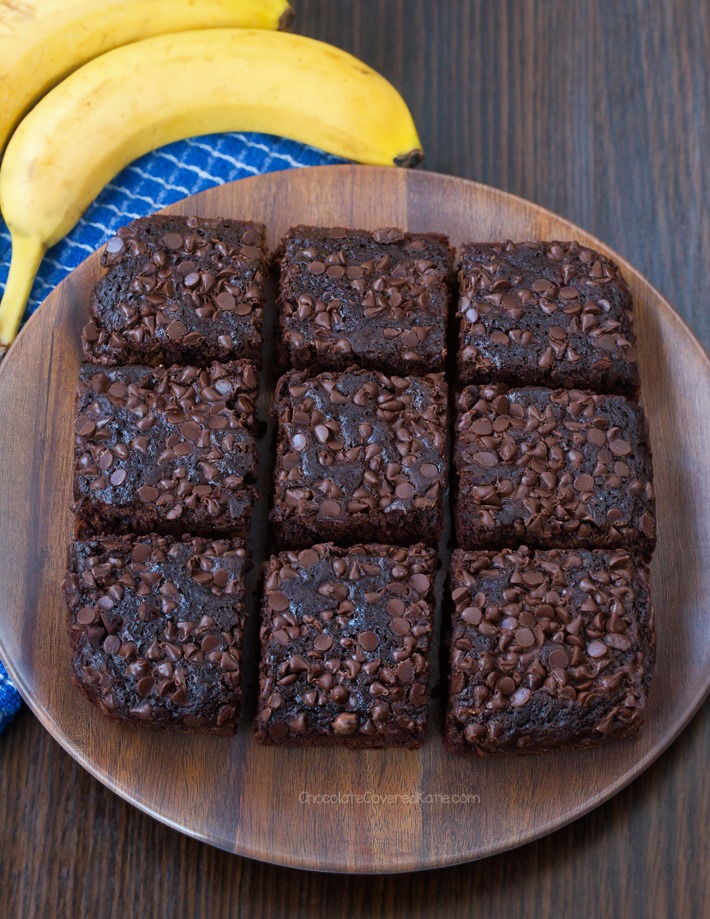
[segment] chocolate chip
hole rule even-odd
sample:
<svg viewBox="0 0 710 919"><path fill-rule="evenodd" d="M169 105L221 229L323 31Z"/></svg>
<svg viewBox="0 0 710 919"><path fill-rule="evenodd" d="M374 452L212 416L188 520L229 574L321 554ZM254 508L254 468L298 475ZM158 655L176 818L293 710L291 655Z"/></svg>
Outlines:
<svg viewBox="0 0 710 919"><path fill-rule="evenodd" d="M397 617L392 619L389 626L391 631L398 636L403 636L409 634L411 627L409 621L403 618Z"/></svg>
<svg viewBox="0 0 710 919"><path fill-rule="evenodd" d="M322 633L314 639L314 646L317 651L327 651L333 646L333 640L331 636L325 633Z"/></svg>
<svg viewBox="0 0 710 919"><path fill-rule="evenodd" d="M320 506L321 513L325 516L334 518L339 516L342 511L341 505L337 502L333 500L325 500Z"/></svg>
<svg viewBox="0 0 710 919"><path fill-rule="evenodd" d="M290 602L287 596L281 592L277 591L272 593L268 596L268 602L271 609L278 612L284 611L289 608Z"/></svg>
<svg viewBox="0 0 710 919"><path fill-rule="evenodd" d="M587 438L588 442L598 447L605 447L607 439L606 434L601 428L591 427L587 433Z"/></svg>
<svg viewBox="0 0 710 919"><path fill-rule="evenodd" d="M526 628L518 628L515 633L515 640L518 645L523 648L531 647L535 642L535 638L533 632Z"/></svg>
<svg viewBox="0 0 710 919"><path fill-rule="evenodd" d="M110 481L111 485L116 486L120 486L125 481L127 477L127 473L125 469L116 469L110 477Z"/></svg>
<svg viewBox="0 0 710 919"><path fill-rule="evenodd" d="M319 562L320 559L319 554L312 550L304 550L299 553L298 560L301 565L305 568L311 567Z"/></svg>
<svg viewBox="0 0 710 919"><path fill-rule="evenodd" d="M514 692L515 688L515 681L510 677L506 676L499 680L497 685L497 689L505 696L510 696Z"/></svg>
<svg viewBox="0 0 710 919"><path fill-rule="evenodd" d="M88 625L94 622L97 615L96 610L91 607L84 607L79 609L76 615L79 623L84 625Z"/></svg>
<svg viewBox="0 0 710 919"><path fill-rule="evenodd" d="M405 612L406 606L403 600L399 598L393 598L386 603L386 611L392 616L400 616Z"/></svg>
<svg viewBox="0 0 710 919"><path fill-rule="evenodd" d="M576 477L574 481L574 488L580 492L591 492L594 488L594 479L589 475L584 474Z"/></svg>
<svg viewBox="0 0 710 919"><path fill-rule="evenodd" d="M150 559L152 552L151 544L142 542L135 545L132 551L132 558L136 563L141 564L145 563Z"/></svg>
<svg viewBox="0 0 710 919"><path fill-rule="evenodd" d="M397 668L397 677L400 682L406 684L413 682L415 674L414 668L410 660L405 660L400 663Z"/></svg>
<svg viewBox="0 0 710 919"><path fill-rule="evenodd" d="M519 687L510 697L510 704L515 707L519 707L525 705L530 701L531 693L527 687Z"/></svg>
<svg viewBox="0 0 710 919"><path fill-rule="evenodd" d="M351 734L357 730L359 725L357 715L353 713L342 713L335 718L332 723L333 729L337 734L346 735Z"/></svg>
<svg viewBox="0 0 710 919"><path fill-rule="evenodd" d="M113 254L120 252L124 247L124 242L120 236L115 236L108 240L106 247L106 252Z"/></svg>
<svg viewBox="0 0 710 919"><path fill-rule="evenodd" d="M136 691L141 697L145 697L150 693L156 683L152 677L148 676L138 681L136 685Z"/></svg>
<svg viewBox="0 0 710 919"><path fill-rule="evenodd" d="M94 322L88 322L82 330L82 339L87 342L92 343L98 341L100 334L99 330Z"/></svg>
<svg viewBox="0 0 710 919"><path fill-rule="evenodd" d="M167 326L166 333L171 340L178 341L184 337L187 331L187 328L183 322L179 320L174 320Z"/></svg>
<svg viewBox="0 0 710 919"><path fill-rule="evenodd" d="M482 621L483 615L481 610L476 607L468 607L461 612L461 619L471 625L476 626Z"/></svg>
<svg viewBox="0 0 710 919"><path fill-rule="evenodd" d="M403 500L407 500L415 494L415 488L410 482L405 482L398 485L395 490L397 497Z"/></svg>
<svg viewBox="0 0 710 919"><path fill-rule="evenodd" d="M194 422L186 422L180 426L180 432L185 439L191 442L197 442L202 432L201 426Z"/></svg>
<svg viewBox="0 0 710 919"><path fill-rule="evenodd" d="M480 436L487 436L493 433L493 425L489 419L482 418L476 420L471 424L470 429L472 432Z"/></svg>
<svg viewBox="0 0 710 919"><path fill-rule="evenodd" d="M166 247L171 250L178 250L183 244L183 239L181 235L177 233L168 233L163 237L163 242Z"/></svg>
<svg viewBox="0 0 710 919"><path fill-rule="evenodd" d="M236 305L236 300L234 296L227 291L224 291L218 295L215 300L216 304L223 310L228 311L234 310Z"/></svg>
<svg viewBox="0 0 710 919"><path fill-rule="evenodd" d="M409 578L409 582L414 590L415 590L420 594L424 594L428 592L431 586L431 582L429 577L420 573L415 573Z"/></svg>
<svg viewBox="0 0 710 919"><path fill-rule="evenodd" d="M96 429L96 424L90 419L84 416L77 417L75 424L75 429L76 433L83 437L88 437L92 435Z"/></svg>
<svg viewBox="0 0 710 919"><path fill-rule="evenodd" d="M565 669L569 664L569 660L568 656L564 650L560 648L556 648L550 652L548 659L550 667L553 669Z"/></svg>
<svg viewBox="0 0 710 919"><path fill-rule="evenodd" d="M106 654L113 655L117 654L121 646L121 640L117 635L111 634L104 639L103 648Z"/></svg>
<svg viewBox="0 0 710 919"><path fill-rule="evenodd" d="M379 639L377 635L370 631L363 631L358 635L358 640L363 649L369 652L373 651L379 646Z"/></svg>
<svg viewBox="0 0 710 919"><path fill-rule="evenodd" d="M631 452L631 447L629 443L622 439L611 440L609 444L609 448L614 455L621 456L628 456Z"/></svg>

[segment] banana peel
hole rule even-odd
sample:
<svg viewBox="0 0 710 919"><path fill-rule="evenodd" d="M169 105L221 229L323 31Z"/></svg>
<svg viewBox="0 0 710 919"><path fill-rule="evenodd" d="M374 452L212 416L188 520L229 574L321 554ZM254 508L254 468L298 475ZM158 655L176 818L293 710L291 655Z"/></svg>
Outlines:
<svg viewBox="0 0 710 919"><path fill-rule="evenodd" d="M9 143L0 170L0 208L11 232L13 249L10 273L0 308L0 346L7 347L17 332L32 282L44 252L72 229L85 209L114 175L136 158L160 146L190 136L228 131L253 131L286 136L350 160L377 165L415 165L424 157L413 119L402 97L384 77L342 50L316 40L282 32L240 29L194 31L155 37L110 51L80 68L42 99L22 122Z"/></svg>
<svg viewBox="0 0 710 919"><path fill-rule="evenodd" d="M0 156L20 119L48 91L80 66L114 48L157 35L191 30L235 27L269 29L287 28L294 16L288 0L100 0L0 0Z"/></svg>

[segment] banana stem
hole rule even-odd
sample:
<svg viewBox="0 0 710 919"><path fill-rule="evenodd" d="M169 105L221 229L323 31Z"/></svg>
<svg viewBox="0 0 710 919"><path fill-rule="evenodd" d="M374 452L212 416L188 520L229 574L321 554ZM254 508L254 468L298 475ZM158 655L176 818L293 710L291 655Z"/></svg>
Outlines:
<svg viewBox="0 0 710 919"><path fill-rule="evenodd" d="M39 238L13 235L11 264L6 286L0 305L0 348L7 348L15 338L28 300L35 277L45 251L45 247Z"/></svg>

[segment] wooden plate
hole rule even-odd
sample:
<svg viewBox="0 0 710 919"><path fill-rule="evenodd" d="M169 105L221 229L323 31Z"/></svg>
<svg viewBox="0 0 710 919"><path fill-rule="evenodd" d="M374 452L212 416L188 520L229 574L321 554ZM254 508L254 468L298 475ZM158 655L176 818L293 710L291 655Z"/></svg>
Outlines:
<svg viewBox="0 0 710 919"><path fill-rule="evenodd" d="M525 843L587 813L635 778L670 744L698 708L710 687L710 455L706 420L710 415L710 367L706 355L668 303L629 265L610 252L622 265L638 305L639 353L654 450L660 537L652 567L658 628L658 662L646 721L639 738L593 751L483 760L446 755L441 746L439 705L433 705L430 739L421 751L286 750L259 747L252 742L248 716L234 739L159 734L119 726L104 719L69 683L69 657L61 583L70 532L73 396L80 358L79 334L86 317L88 294L99 273L98 254L89 258L55 291L28 324L0 368L0 522L0 653L17 685L37 717L66 750L103 783L140 808L181 831L236 853L280 864L331 871L394 872L449 865L487 856ZM271 246L290 225L301 222L369 227L392 225L448 233L455 245L467 239L575 238L608 253L607 247L572 224L526 201L474 183L433 174L364 167L339 166L296 170L252 178L210 190L167 209L175 213L249 218L266 221ZM252 612L247 671L246 716L253 714L257 623ZM303 795L338 795L342 803L303 803ZM262 493L268 492L270 469L263 463ZM468 803L445 803L445 796L469 795ZM253 532L263 533L263 506Z"/></svg>

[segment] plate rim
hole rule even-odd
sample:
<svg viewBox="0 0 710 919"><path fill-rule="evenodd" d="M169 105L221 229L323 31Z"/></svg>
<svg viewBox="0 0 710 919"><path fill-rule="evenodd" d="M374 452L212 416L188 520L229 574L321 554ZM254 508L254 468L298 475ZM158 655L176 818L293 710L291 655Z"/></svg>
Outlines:
<svg viewBox="0 0 710 919"><path fill-rule="evenodd" d="M581 808L546 823L515 839L509 837L492 845L473 858L466 852L459 858L434 858L426 865L399 864L385 868L355 869L344 862L319 867L283 851L267 851L236 841L231 845L226 845L164 814L158 813L132 789L119 783L76 749L46 707L29 692L24 680L7 654L0 635L0 658L20 695L43 727L78 764L111 791L152 818L194 839L233 854L280 866L318 872L375 875L399 874L414 871L427 871L469 863L510 851L553 833L583 817L613 797L634 781L670 747L699 711L710 691L710 666L682 716L626 773L585 801ZM407 181L464 183L485 195L495 194L513 206L534 207L537 211L568 227L572 238L575 232L581 233L596 247L610 254L627 276L633 275L636 281L650 290L667 314L690 341L704 366L705 372L710 377L710 356L694 332L666 298L639 270L600 239L569 219L535 202L504 190L469 179L425 170L414 170L406 173ZM276 175L296 175L304 171L376 171L392 173L394 168L351 164L333 164L295 169L278 170L225 183L220 188L244 182L255 183ZM0 364L0 385L11 366L17 343L25 338L27 328L34 327L47 299L70 280L72 274L103 250L104 244L91 253L47 295L26 322ZM176 209L183 209L191 199L209 194L213 188L185 197L153 213L170 213Z"/></svg>

